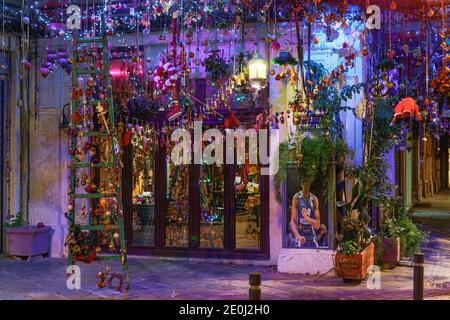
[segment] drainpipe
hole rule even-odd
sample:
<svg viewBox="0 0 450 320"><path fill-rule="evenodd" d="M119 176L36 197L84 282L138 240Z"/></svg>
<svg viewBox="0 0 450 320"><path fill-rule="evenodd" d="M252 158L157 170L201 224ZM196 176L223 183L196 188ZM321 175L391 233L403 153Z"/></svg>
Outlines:
<svg viewBox="0 0 450 320"><path fill-rule="evenodd" d="M20 166L20 211L25 223L29 224L29 150L29 115L27 85L24 78L25 74L21 62L25 56L24 53L24 45L22 41L20 53L20 60L18 64L20 71L20 97L18 104L20 111L20 154L19 158ZM27 82L29 81L29 77L27 75Z"/></svg>

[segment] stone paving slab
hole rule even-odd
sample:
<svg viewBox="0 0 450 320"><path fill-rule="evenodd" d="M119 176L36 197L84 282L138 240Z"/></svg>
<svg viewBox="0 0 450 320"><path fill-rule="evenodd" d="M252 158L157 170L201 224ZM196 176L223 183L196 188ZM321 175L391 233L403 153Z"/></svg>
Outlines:
<svg viewBox="0 0 450 320"><path fill-rule="evenodd" d="M211 262L167 259L156 257L129 257L129 262L131 287L127 299L158 299L171 300L190 299L207 300L211 299L244 300L248 299L248 273L259 271L262 275L262 299L282 300L291 299L296 300L393 299L412 299L413 277L413 268L409 266L399 266L393 270L383 271L381 275L381 289L368 290L365 280L359 286L345 283L331 273L324 275L298 275L277 273L275 266L258 266L227 264L215 264ZM124 295L109 288L100 289L96 287L96 276L99 271L99 265L95 263L89 265L79 264L82 272L81 290L69 290L66 286L66 274L67 260L51 258L16 261L0 255L0 299L52 299L56 300L75 299L125 299ZM442 300L450 300L450 233L442 225L430 223L431 239L423 248L425 255L425 299ZM112 271L121 272L120 263L111 263Z"/></svg>
<svg viewBox="0 0 450 320"><path fill-rule="evenodd" d="M130 258L131 288L128 299L239 299L248 299L248 272L262 272L262 298L267 299L300 299L305 300L318 299L409 299L412 295L412 267L398 267L394 270L382 272L381 290L368 290L364 281L359 285L350 285L333 276L306 276L277 274L272 268L257 266L247 266L213 265L206 269L203 264L184 261L170 261L170 269L167 261L162 262L158 259L148 259ZM0 299L122 299L123 295L110 289L100 289L95 286L95 276L99 269L97 265L82 265L82 289L71 291L66 288L65 270L66 260L49 258L38 262L17 262L4 257L0 259ZM449 296L450 288L441 288L431 287L427 292L430 298L435 299ZM215 270L212 274L207 270Z"/></svg>
<svg viewBox="0 0 450 320"><path fill-rule="evenodd" d="M299 299L304 300L319 299L410 299L412 295L412 267L399 267L381 274L381 290L369 290L364 282L358 285L350 285L333 276L313 276L278 274L271 267L241 265L237 266L217 264L205 268L205 262L172 261L168 262L157 259L143 259L131 257L129 261L131 280L131 288L128 299L225 299L240 300L248 298L248 272L261 272L263 281L262 286L262 299ZM81 290L67 290L65 276L66 260L49 258L36 262L17 262L4 257L0 259L0 299L123 299L123 295L108 288L100 289L95 286L95 276L99 270L97 265L81 265L82 275ZM426 292L432 299L448 298L450 288L440 288L430 285Z"/></svg>

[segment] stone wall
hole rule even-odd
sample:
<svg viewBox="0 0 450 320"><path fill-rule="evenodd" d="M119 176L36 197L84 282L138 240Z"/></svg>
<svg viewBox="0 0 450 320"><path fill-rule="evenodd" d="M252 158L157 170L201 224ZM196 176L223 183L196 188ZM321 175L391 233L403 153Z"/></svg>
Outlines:
<svg viewBox="0 0 450 320"><path fill-rule="evenodd" d="M61 108L57 107L38 107L37 117L31 119L30 128L30 186L29 201L30 223L35 225L41 222L53 228L50 255L54 257L59 257L63 256L64 248L64 240L67 227L67 222L64 214L67 203L66 195L68 186L67 181L68 170L67 169L68 150L67 135L66 130L59 128L61 117Z"/></svg>

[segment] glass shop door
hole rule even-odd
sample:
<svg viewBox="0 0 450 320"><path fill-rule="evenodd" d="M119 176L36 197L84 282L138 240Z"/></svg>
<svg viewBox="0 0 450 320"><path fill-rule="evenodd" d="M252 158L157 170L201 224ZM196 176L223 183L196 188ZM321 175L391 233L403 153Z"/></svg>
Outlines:
<svg viewBox="0 0 450 320"><path fill-rule="evenodd" d="M132 129L133 133L131 137L130 144L126 147L129 154L130 163L125 165L126 177L123 182L131 184L127 189L129 193L124 196L126 209L126 212L130 213L127 222L127 238L132 247L155 247L155 209L156 175L155 173L157 164L156 160L158 144L154 141L158 141L155 130L153 125L148 124L141 126L137 125Z"/></svg>

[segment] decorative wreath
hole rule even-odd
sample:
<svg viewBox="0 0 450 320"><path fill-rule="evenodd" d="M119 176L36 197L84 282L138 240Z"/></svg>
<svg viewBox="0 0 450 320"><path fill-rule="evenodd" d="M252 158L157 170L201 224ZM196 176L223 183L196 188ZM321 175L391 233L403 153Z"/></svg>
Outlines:
<svg viewBox="0 0 450 320"><path fill-rule="evenodd" d="M160 62L160 64L155 67L153 74L154 80L156 84L158 90L160 90L163 94L168 93L172 89L176 87L177 82L181 77L182 68L181 68L172 62L168 61L167 57L163 57Z"/></svg>

